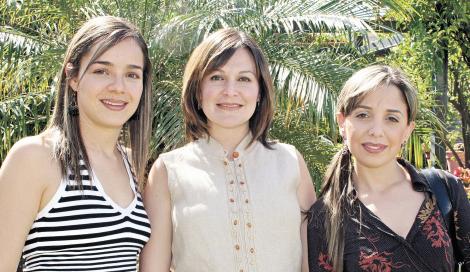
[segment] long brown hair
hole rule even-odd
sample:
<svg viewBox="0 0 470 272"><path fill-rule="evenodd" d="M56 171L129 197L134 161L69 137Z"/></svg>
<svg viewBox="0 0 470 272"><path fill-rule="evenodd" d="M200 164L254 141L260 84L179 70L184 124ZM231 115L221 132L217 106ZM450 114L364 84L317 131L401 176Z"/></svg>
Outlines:
<svg viewBox="0 0 470 272"><path fill-rule="evenodd" d="M272 80L266 59L262 51L254 40L244 32L230 28L226 28L214 32L201 42L193 51L186 66L183 78L183 88L181 105L183 110L186 136L189 141L193 141L205 136L209 136L207 118L204 113L199 107L201 99L201 82L204 76L224 65L230 59L237 49L242 48L246 48L253 56L256 68L256 75L258 78L260 93L260 101L255 112L249 121L249 128L253 136L252 142L256 140L260 141L265 147L270 148L271 143L267 141L268 131L273 118L274 102L274 94Z"/></svg>
<svg viewBox="0 0 470 272"><path fill-rule="evenodd" d="M350 211L356 198L351 193L353 189L351 177L353 172L353 164L351 154L346 144L343 149L336 153L329 166L325 176L321 192L319 196L322 200L326 208L326 218L325 222L326 234L326 238L328 245L328 255L333 266L333 270L339 272L343 271L344 238L345 238L343 221L346 214ZM337 101L337 111L345 116L349 116L357 107L367 94L383 86L394 85L401 91L407 105L408 124L415 120L417 109L417 94L415 89L404 74L398 69L383 65L374 65L362 69L356 72L344 85Z"/></svg>
<svg viewBox="0 0 470 272"><path fill-rule="evenodd" d="M67 172L69 168L78 184L82 185L79 162L80 158L84 160L86 167L91 170L88 156L80 133L79 120L79 115L72 113L71 104L76 103L73 90L69 85L69 80L77 76L80 69L81 61L84 55L90 52L91 48L96 45L97 49L91 58L89 65L109 49L125 39L130 38L134 39L142 51L144 57L143 78L143 92L137 109L132 118L129 119L123 127L121 142L124 146L132 150L132 162L133 170L139 183L142 183L147 160L151 126L150 114L151 110L151 64L149 58L147 46L142 36L135 26L121 18L110 16L101 16L89 20L79 29L70 42L58 77L57 90L53 114L46 130L55 132L53 155L60 163L63 178L67 178Z"/></svg>

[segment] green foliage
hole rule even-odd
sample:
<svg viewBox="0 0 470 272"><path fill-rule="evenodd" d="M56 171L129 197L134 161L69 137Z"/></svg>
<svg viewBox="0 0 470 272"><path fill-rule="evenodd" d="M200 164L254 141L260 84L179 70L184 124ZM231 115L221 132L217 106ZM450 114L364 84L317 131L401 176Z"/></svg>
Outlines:
<svg viewBox="0 0 470 272"><path fill-rule="evenodd" d="M374 0L356 1L323 0L319 1L290 0L286 1L266 0L239 0L139 1L123 0L119 1L63 0L41 1L10 1L0 4L0 108L5 109L2 113L2 126L8 129L3 135L5 144L0 153L0 162L13 142L21 137L39 132L49 114L54 80L60 66L67 42L82 23L89 18L98 15L109 14L126 18L140 27L148 42L154 73L154 124L151 150L153 160L161 152L176 147L184 142L180 103L181 80L185 63L192 49L207 35L221 27L234 27L250 33L265 51L271 64L271 70L276 88L278 110L272 131L274 137L297 146L304 156L318 187L325 167L334 149L332 144L322 138L337 142L337 129L334 121L336 96L341 86L357 67L367 64L370 60L360 54L355 45L359 38L367 44L370 30L387 29L388 33L394 33L392 29L382 27L375 21L382 4L390 6L399 16L406 17L407 13L403 8L403 0L386 0L380 3ZM24 110L5 110L15 105L23 105ZM36 125L17 129L21 122ZM26 111L34 106L36 110L32 112ZM29 97L44 100L38 102Z"/></svg>
<svg viewBox="0 0 470 272"><path fill-rule="evenodd" d="M1 101L0 106L0 130L1 140L0 157L2 162L5 157L7 152L15 142L24 137L37 134L43 130L51 113L49 110L53 101L52 91L48 93L38 94L28 94L6 101Z"/></svg>
<svg viewBox="0 0 470 272"><path fill-rule="evenodd" d="M303 156L308 167L317 192L319 192L322 184L324 174L331 158L337 150L337 147L328 139L324 136L315 136L319 134L317 130L306 118L302 118L303 112L299 110L294 113L277 112L276 117L271 130L270 133L273 138L285 143L293 144Z"/></svg>
<svg viewBox="0 0 470 272"><path fill-rule="evenodd" d="M405 37L405 42L394 50L393 54L388 56L386 61L399 66L403 68L417 86L420 94L421 107L432 109L438 113L445 108L447 113L444 120L439 120L442 130L430 130L428 133L442 136L448 148L452 146L455 141L464 141L468 150L470 145L470 126L466 120L470 120L470 96L468 91L470 68L470 15L470 1L460 0L430 1L414 0L409 2L409 6L412 16L403 16L392 14L389 18L398 18L398 22L404 30L409 32ZM445 90L437 89L432 77L440 73L448 75L448 90L446 94L453 107L449 107L445 99L436 104L436 98ZM431 139L428 135L424 142L429 148ZM442 69L444 61L448 63L448 70ZM423 133L423 140L427 135Z"/></svg>

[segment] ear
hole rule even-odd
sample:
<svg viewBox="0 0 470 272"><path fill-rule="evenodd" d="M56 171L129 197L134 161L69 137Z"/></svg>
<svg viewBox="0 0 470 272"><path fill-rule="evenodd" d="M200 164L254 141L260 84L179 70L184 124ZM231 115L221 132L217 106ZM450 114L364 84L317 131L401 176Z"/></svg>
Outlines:
<svg viewBox="0 0 470 272"><path fill-rule="evenodd" d="M79 83L78 79L78 75L73 77L71 77L71 75L73 72L74 67L73 67L72 63L67 63L65 67L65 73L67 78L69 78L69 80L68 82L70 87L76 92L78 89L78 83Z"/></svg>
<svg viewBox="0 0 470 272"><path fill-rule="evenodd" d="M340 133L343 138L345 137L344 128L345 117L343 113L339 112L337 113L336 114L336 119L339 126Z"/></svg>
<svg viewBox="0 0 470 272"><path fill-rule="evenodd" d="M409 123L411 124L408 124L404 134L403 136L402 143L405 143L408 139L412 133L415 127L415 122L413 121L411 122Z"/></svg>

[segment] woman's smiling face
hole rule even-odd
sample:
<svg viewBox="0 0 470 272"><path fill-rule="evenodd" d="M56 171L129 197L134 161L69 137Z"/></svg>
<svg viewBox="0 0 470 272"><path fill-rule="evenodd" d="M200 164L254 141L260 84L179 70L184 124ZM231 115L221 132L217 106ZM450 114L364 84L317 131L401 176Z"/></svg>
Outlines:
<svg viewBox="0 0 470 272"><path fill-rule="evenodd" d="M92 63L89 63L93 54L97 48L97 44L80 60L80 69L78 75L70 80L70 85L77 94L77 100L79 111L79 117L81 121L90 124L107 127L121 127L135 112L139 104L143 89L143 79L144 57L142 51L135 40L131 38L127 38L107 50Z"/></svg>
<svg viewBox="0 0 470 272"><path fill-rule="evenodd" d="M220 128L229 129L242 129L248 131L249 127L249 121L255 111L257 100L259 96L259 85L255 62L250 52L244 48L238 48L231 58L222 66L204 76L201 86L201 107L207 117L210 133Z"/></svg>
<svg viewBox="0 0 470 272"><path fill-rule="evenodd" d="M408 122L408 108L404 97L401 90L394 85L381 86L365 95L355 109L346 117L340 112L337 117L343 137L356 161L357 164L368 168L379 168L390 163L395 163L395 159L399 152L403 143L407 140L414 128L414 122Z"/></svg>

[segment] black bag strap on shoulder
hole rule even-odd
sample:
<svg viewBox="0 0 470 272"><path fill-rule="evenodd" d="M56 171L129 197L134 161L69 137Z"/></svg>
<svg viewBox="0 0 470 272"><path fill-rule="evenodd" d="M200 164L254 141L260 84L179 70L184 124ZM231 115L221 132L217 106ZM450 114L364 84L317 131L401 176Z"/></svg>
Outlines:
<svg viewBox="0 0 470 272"><path fill-rule="evenodd" d="M442 171L434 168L429 169L425 169L421 171L427 181L429 185L431 190L435 196L437 201L437 204L445 222L448 230L450 230L453 225L452 211L453 209L452 202L450 198L450 193L448 188L447 179Z"/></svg>
<svg viewBox="0 0 470 272"><path fill-rule="evenodd" d="M454 252L455 261L456 265L456 271L467 271L462 269L463 261L463 257L457 248L456 241L456 236L453 213L453 209L452 192L450 188L449 182L459 182L456 178L449 174L447 174L443 171L435 168L425 169L421 171L428 183L433 194L435 195L438 207L442 215L449 233L449 235L452 240Z"/></svg>

